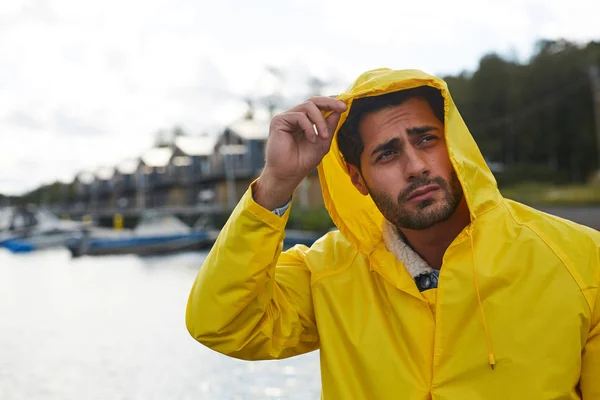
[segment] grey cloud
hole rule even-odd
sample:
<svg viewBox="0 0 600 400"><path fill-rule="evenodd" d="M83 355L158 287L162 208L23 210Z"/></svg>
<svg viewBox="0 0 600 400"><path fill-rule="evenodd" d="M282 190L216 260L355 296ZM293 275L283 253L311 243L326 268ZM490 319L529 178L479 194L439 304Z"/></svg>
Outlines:
<svg viewBox="0 0 600 400"><path fill-rule="evenodd" d="M227 85L227 80L217 65L209 59L203 59L198 66L197 71L197 80L198 84L189 87L186 94L193 93L205 93L218 99L222 100L231 98L232 94ZM178 88L176 92L186 92L186 89Z"/></svg>
<svg viewBox="0 0 600 400"><path fill-rule="evenodd" d="M169 92L170 97L176 100L187 102L191 101L206 100L210 103L216 104L235 100L238 96L229 89L226 79L219 68L211 61L207 59L203 59L198 66L197 73L197 83L188 86L172 88Z"/></svg>
<svg viewBox="0 0 600 400"><path fill-rule="evenodd" d="M190 100L205 99L211 103L220 103L236 99L236 95L226 88L216 88L211 85L206 85L201 84L197 85L193 85L185 87L181 87L170 90L170 98L184 102L189 102Z"/></svg>
<svg viewBox="0 0 600 400"><path fill-rule="evenodd" d="M25 3L17 14L5 16L0 16L0 33L3 29L8 31L11 27L25 22L31 20L41 21L45 23L52 23L56 22L56 16L52 10L48 0L36 0Z"/></svg>
<svg viewBox="0 0 600 400"><path fill-rule="evenodd" d="M22 110L18 110L6 116L3 120L8 123L15 126L26 128L33 130L42 129L43 125L38 119L27 112Z"/></svg>
<svg viewBox="0 0 600 400"><path fill-rule="evenodd" d="M55 119L56 127L59 132L63 134L74 135L99 135L103 133L103 131L94 126L93 126L78 118L67 114L62 111L55 112Z"/></svg>

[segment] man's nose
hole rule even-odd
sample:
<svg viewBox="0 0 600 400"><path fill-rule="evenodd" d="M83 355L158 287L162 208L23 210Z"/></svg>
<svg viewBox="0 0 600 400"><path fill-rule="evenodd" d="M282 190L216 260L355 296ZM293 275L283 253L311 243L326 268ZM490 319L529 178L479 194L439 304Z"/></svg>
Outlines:
<svg viewBox="0 0 600 400"><path fill-rule="evenodd" d="M407 149L406 154L406 176L407 180L411 181L424 178L429 176L430 172L429 166L425 159L424 155L414 149Z"/></svg>

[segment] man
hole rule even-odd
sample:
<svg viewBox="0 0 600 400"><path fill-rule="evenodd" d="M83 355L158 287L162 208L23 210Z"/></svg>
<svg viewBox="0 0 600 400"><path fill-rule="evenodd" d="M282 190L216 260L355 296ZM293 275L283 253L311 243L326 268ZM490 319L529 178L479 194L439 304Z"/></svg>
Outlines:
<svg viewBox="0 0 600 400"><path fill-rule="evenodd" d="M320 349L323 399L600 399L600 233L502 198L492 175L457 110L443 81L418 71L394 71L383 69L365 73L338 99L317 97L273 118L266 153L266 167L235 209L200 271L189 298L186 324L193 338L221 353L247 360L283 358ZM327 234L310 248L300 246L281 252L290 199L297 185L317 164L326 207L339 230Z"/></svg>

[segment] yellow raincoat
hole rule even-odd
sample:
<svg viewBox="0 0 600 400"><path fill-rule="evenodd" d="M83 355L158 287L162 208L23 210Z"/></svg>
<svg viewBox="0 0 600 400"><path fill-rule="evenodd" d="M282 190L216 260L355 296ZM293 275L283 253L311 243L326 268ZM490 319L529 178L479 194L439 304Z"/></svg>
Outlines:
<svg viewBox="0 0 600 400"><path fill-rule="evenodd" d="M250 189L239 203L200 270L190 294L187 311L187 327L194 339L225 355L250 360L283 358L320 349L323 399L530 399L600 399L600 233L503 198L488 167L456 108L444 82L419 71L394 71L382 69L363 74L339 99L351 106L353 99L427 85L440 89L445 99L445 130L450 157L464 190L472 221L446 250L437 289L420 292L402 263L386 249L382 237L383 217L369 197L362 196L351 184L334 140L331 150L318 167L326 206L339 231L328 233L309 248L300 245L281 253L285 227L289 212L280 217L254 203ZM342 114L338 130L348 114Z"/></svg>

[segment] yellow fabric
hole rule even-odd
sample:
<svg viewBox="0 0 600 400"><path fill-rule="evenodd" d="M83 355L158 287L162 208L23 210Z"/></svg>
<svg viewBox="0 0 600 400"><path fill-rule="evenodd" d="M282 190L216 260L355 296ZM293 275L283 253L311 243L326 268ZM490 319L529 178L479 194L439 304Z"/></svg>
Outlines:
<svg viewBox="0 0 600 400"><path fill-rule="evenodd" d="M220 353L247 360L282 358L320 349L323 399L600 399L600 232L556 218L501 197L493 177L454 104L443 81L418 71L396 71L381 69L363 74L339 99L351 106L354 99L425 85L440 89L445 99L446 141L453 166L463 186L472 222L446 250L436 291L420 293L406 269L383 245L381 225L384 219L369 197L361 196L349 180L335 142L318 168L326 207L340 231L329 232L311 247L297 246L281 254L282 239L289 211L281 218L254 203L250 190L244 195L200 270L189 297L186 322L192 337Z"/></svg>

